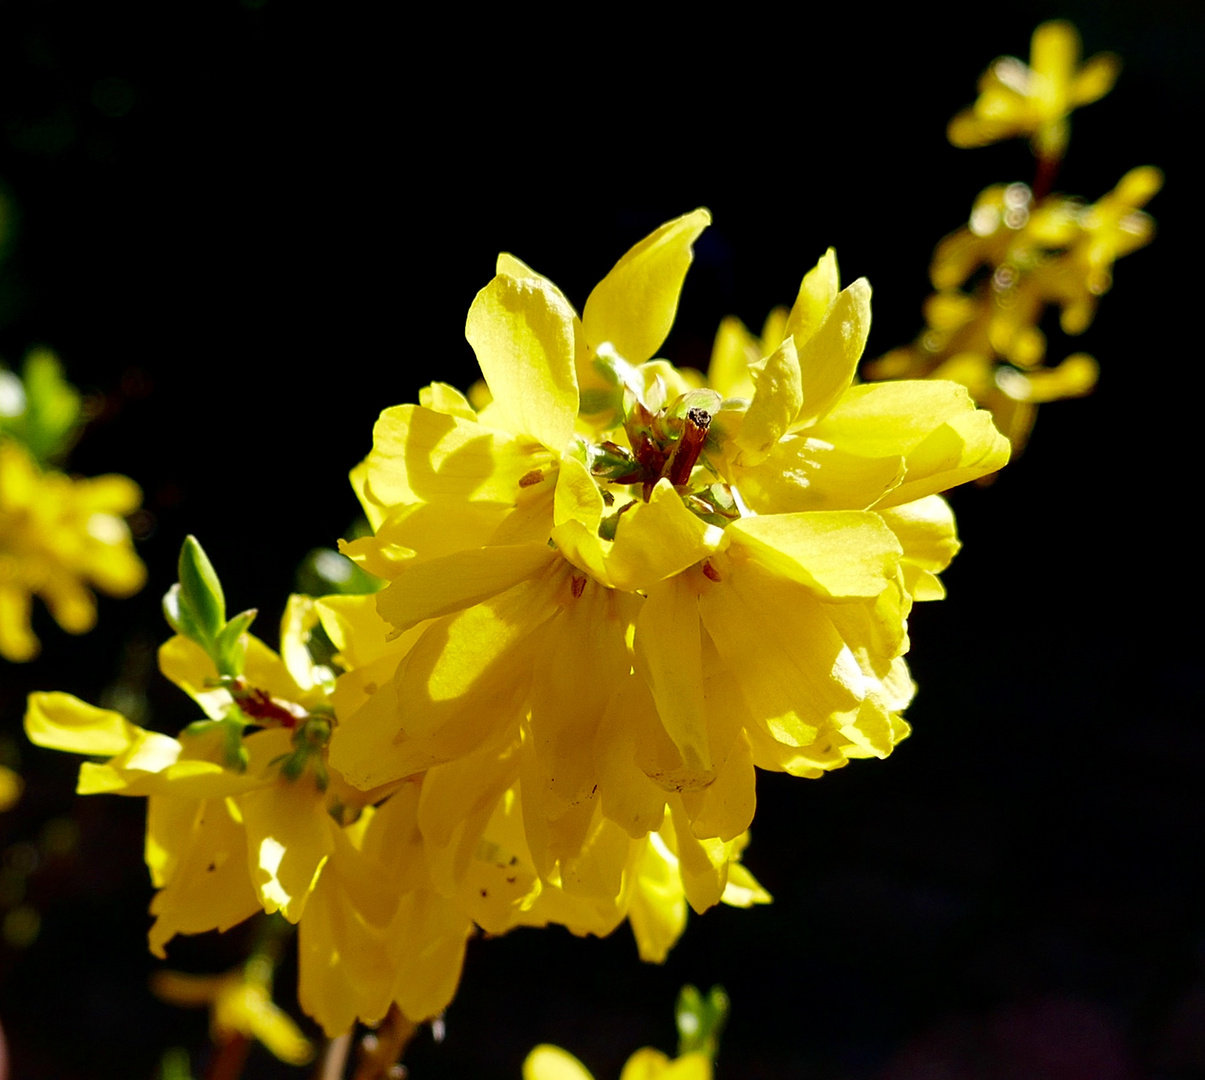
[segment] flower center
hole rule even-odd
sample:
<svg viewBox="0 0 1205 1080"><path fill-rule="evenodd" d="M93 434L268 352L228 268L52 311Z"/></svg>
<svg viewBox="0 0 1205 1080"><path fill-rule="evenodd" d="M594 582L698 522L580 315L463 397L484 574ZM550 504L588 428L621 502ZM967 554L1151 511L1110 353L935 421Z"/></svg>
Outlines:
<svg viewBox="0 0 1205 1080"><path fill-rule="evenodd" d="M652 410L638 399L629 400L622 425L628 446L609 440L586 445L586 462L607 506L615 509L599 523L599 536L613 541L620 515L641 501L647 502L656 484L665 478L674 486L687 508L706 521L722 527L741 516L740 508L728 485L724 483L706 456L713 411L721 399L712 391L690 391L663 408Z"/></svg>

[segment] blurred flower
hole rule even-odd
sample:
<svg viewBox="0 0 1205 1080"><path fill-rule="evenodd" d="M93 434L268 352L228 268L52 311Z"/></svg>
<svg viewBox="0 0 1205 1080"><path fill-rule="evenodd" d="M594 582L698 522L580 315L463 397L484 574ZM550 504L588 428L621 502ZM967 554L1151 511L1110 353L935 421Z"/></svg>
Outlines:
<svg viewBox="0 0 1205 1080"><path fill-rule="evenodd" d="M24 785L22 778L16 771L4 766L0 766L0 812L9 809L18 801L22 793Z"/></svg>
<svg viewBox="0 0 1205 1080"><path fill-rule="evenodd" d="M266 960L254 958L246 964L224 975L204 976L165 971L156 973L152 982L153 991L163 1000L182 1006L209 1006L211 1013L211 1025L214 1041L219 1044L233 1037L242 1036L256 1039L281 1061L302 1066L313 1058L313 1047L290 1017L272 1001L272 966Z"/></svg>
<svg viewBox="0 0 1205 1080"><path fill-rule="evenodd" d="M1098 54L1080 67L1080 38L1074 26L1061 20L1040 24L1032 38L1030 66L1010 55L996 60L979 80L980 95L974 105L955 116L948 126L949 141L959 147L977 147L1015 136L1028 136L1039 158L1060 158L1065 150L1069 133L1068 116L1073 109L1095 101L1110 92L1120 67L1120 60L1112 54Z"/></svg>
<svg viewBox="0 0 1205 1080"><path fill-rule="evenodd" d="M713 1070L711 1059L703 1052L691 1052L674 1059L655 1049L646 1047L637 1051L627 1060L618 1080L712 1080ZM535 1047L523 1062L522 1080L594 1080L593 1076L577 1058L557 1046L545 1044Z"/></svg>
<svg viewBox="0 0 1205 1080"><path fill-rule="evenodd" d="M36 654L40 646L30 627L31 597L40 596L61 628L73 634L89 631L96 622L96 603L89 586L121 598L137 592L145 582L145 568L133 549L130 532L123 518L139 507L142 495L134 482L118 474L78 480L52 470L42 471L23 446L9 439L0 439L0 655L12 661L26 661Z"/></svg>
<svg viewBox="0 0 1205 1080"><path fill-rule="evenodd" d="M1055 364L1047 363L1047 338L1039 327L1049 306L1058 306L1063 332L1078 335L1090 325L1101 295L1111 287L1113 261L1147 244L1155 233L1152 219L1140 209L1162 187L1162 172L1150 166L1130 170L1112 191L1093 204L1055 194L1036 202L1027 184L989 186L975 201L968 225L944 238L935 250L930 272L936 291L925 304L926 327L913 344L899 348L864 366L864 375L872 381L923 377L951 380L965 386L976 401L988 409L1017 452L1025 445L1040 403L1088 394L1096 384L1097 361L1080 351Z"/></svg>

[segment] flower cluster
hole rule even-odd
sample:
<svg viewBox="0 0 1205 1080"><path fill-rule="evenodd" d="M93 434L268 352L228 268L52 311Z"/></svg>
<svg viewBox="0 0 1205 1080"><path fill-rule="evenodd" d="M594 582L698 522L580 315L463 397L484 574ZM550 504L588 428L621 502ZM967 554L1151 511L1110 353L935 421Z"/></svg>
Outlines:
<svg viewBox="0 0 1205 1080"><path fill-rule="evenodd" d="M606 935L628 919L644 959L662 960L692 909L769 900L739 860L755 810L755 767L814 778L857 757L885 757L909 729L900 714L914 691L904 660L910 604L943 594L936 576L958 548L952 515L938 492L1000 468L1009 446L960 385L933 381L853 385L869 325L869 286L861 280L842 290L831 250L806 277L776 341L750 365L717 356L710 381L654 357L671 326L694 242L710 220L701 209L665 225L626 254L592 292L580 318L553 284L509 254L471 306L466 330L485 379L476 404L444 383L381 415L370 455L351 475L374 533L343 545L346 554L385 584L379 594L290 600L278 654L247 633L254 611L227 620L220 583L196 541L187 541L165 610L178 633L160 651L160 667L208 717L170 738L62 694L33 695L26 721L33 742L106 758L81 767L79 790L149 797L146 858L155 886L150 947L161 955L173 935L229 927L262 909L299 924L301 1003L331 1035L397 1008L414 1021L439 1013L454 994L469 933L556 924L578 934ZM317 664L307 644L319 626L334 648L333 667Z"/></svg>
<svg viewBox="0 0 1205 1080"><path fill-rule="evenodd" d="M868 379L934 378L955 380L968 388L976 401L989 409L1017 452L1027 441L1040 403L1087 394L1095 386L1098 365L1092 356L1078 352L1053 365L1047 362L1047 340L1039 326L1048 308L1057 308L1062 332L1077 336L1090 326L1101 296L1111 287L1114 261L1148 243L1154 234L1153 220L1141 209L1162 187L1162 173L1150 165L1128 171L1115 188L1093 204L1049 191L1067 145L1071 110L1104 96L1111 88L1120 65L1116 57L1102 53L1078 68L1079 36L1070 24L1056 21L1040 25L1033 37L1032 68L1009 56L996 61L982 79L977 103L951 120L947 135L957 147L975 147L1013 136L1029 136L1038 165L1034 186L1018 183L989 186L976 199L967 225L943 239L935 251L930 273L936 291L925 304L926 327L912 344L893 350L864 368Z"/></svg>
<svg viewBox="0 0 1205 1080"><path fill-rule="evenodd" d="M458 982L466 942L475 925L494 935L520 925L563 924L578 934L608 934L628 917L644 958L660 961L684 927L689 867L680 866L681 841L670 823L636 841L601 820L589 829L563 883L541 880L523 835L517 771L494 790L461 805L456 769L434 769L370 789L354 788L329 760L328 743L338 726L337 707L368 692L381 665L396 666L409 650L408 641L389 641L370 597L291 598L282 622L280 654L247 632L253 610L227 620L220 586L200 546L190 539L181 556L181 580L164 603L177 634L159 649L160 671L190 695L207 717L172 737L137 727L120 715L61 693L33 694L26 715L26 734L38 745L104 758L81 766L78 791L148 797L145 858L157 890L151 905L150 948L161 957L174 935L226 929L263 910L299 924L300 1003L333 1036L358 1020L379 1021L395 1005L415 1020L434 1016L449 1003ZM737 861L745 838L738 838L713 857L726 874L716 898L742 906L770 899ZM308 645L320 622L339 649L341 676L315 662ZM243 1003L242 976L222 982L223 999ZM447 808L454 802L468 819L448 826Z"/></svg>
<svg viewBox="0 0 1205 1080"><path fill-rule="evenodd" d="M1153 220L1140 209L1162 186L1162 174L1153 167L1138 167L1125 175L1114 190L1093 204L1056 194L1036 202L1029 186L1019 183L989 187L976 199L968 225L945 238L935 251L930 273L936 291L925 304L926 327L913 344L896 349L866 366L865 373L871 379L926 377L952 379L968 387L974 398L992 411L998 424L1017 449L1023 446L1033 425L1037 404L1088 393L1096 383L1097 363L1089 354L1078 352L1051 366L1047 360L1047 341L1039 326L1047 308L1058 307L1061 330L1075 336L1091 324L1100 297L1111 287L1114 260L1147 244L1153 236Z"/></svg>

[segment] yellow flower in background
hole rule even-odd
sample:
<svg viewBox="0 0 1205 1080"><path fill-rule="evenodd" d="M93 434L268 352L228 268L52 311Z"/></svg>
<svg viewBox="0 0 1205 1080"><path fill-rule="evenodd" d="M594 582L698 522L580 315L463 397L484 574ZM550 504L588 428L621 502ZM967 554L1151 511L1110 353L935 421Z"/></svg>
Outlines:
<svg viewBox="0 0 1205 1080"><path fill-rule="evenodd" d="M661 1051L648 1047L635 1051L624 1065L619 1080L712 1080L714 1061L729 1012L729 998L722 987L716 985L704 996L692 985L683 986L675 1005L675 1018L678 1031L678 1056L672 1059ZM578 1059L557 1045L544 1044L536 1046L529 1054L522 1065L522 1080L593 1080L592 1075Z"/></svg>
<svg viewBox="0 0 1205 1080"><path fill-rule="evenodd" d="M222 975L204 976L165 971L156 973L152 980L152 989L162 1000L181 1006L209 1006L213 1038L219 1044L233 1037L242 1036L256 1039L281 1061L296 1065L306 1065L313 1057L313 1047L290 1017L272 1001L272 966L266 959L256 957L240 968Z"/></svg>
<svg viewBox="0 0 1205 1080"><path fill-rule="evenodd" d="M710 1057L705 1053L697 1051L687 1053L673 1059L653 1048L642 1048L629 1057L618 1080L713 1080L713 1067ZM593 1076L578 1059L559 1047L548 1044L543 1044L534 1048L522 1064L522 1080L594 1080Z"/></svg>
<svg viewBox="0 0 1205 1080"><path fill-rule="evenodd" d="M1094 357L1079 351L1054 364L1047 361L1048 342L1039 326L1048 307L1058 306L1062 331L1077 336L1090 326L1101 296L1111 287L1113 262L1149 243L1155 231L1152 219L1141 208L1162 186L1162 172L1146 165L1129 171L1113 190L1094 203L1056 194L1037 201L1028 185L1018 183L988 187L975 201L968 224L940 241L934 253L930 276L937 291L925 304L926 327L915 341L865 365L863 374L874 381L924 377L954 381L966 387L975 401L988 409L1017 452L1024 446L1034 422L1038 404L1088 394L1096 384L1098 368ZM978 281L969 293L962 290L971 281Z"/></svg>
<svg viewBox="0 0 1205 1080"><path fill-rule="evenodd" d="M1098 54L1080 66L1081 41L1074 26L1061 20L1040 24L1032 38L1030 64L1008 55L995 61L979 80L980 94L974 105L955 116L947 128L950 142L959 147L977 147L1015 136L1029 136L1035 152L1041 158L1060 158L1065 150L1069 135L1068 115L1076 108L1098 100L1111 90L1120 68L1120 60L1112 54Z"/></svg>
<svg viewBox="0 0 1205 1080"><path fill-rule="evenodd" d="M125 518L141 504L141 492L131 479L116 474L81 480L38 466L24 447L12 440L0 439L0 656L16 662L32 659L40 648L30 626L32 597L40 596L61 628L75 635L90 630L96 622L96 604L92 587L118 598L136 593L145 583L146 569L134 551Z"/></svg>
<svg viewBox="0 0 1205 1080"><path fill-rule="evenodd" d="M19 800L24 788L24 782L18 773L4 766L0 766L0 812L9 809Z"/></svg>

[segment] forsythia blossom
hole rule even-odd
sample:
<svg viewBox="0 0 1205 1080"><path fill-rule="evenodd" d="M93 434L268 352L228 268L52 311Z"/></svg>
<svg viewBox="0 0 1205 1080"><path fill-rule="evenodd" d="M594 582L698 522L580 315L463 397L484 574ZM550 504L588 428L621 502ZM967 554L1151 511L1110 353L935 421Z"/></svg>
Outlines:
<svg viewBox="0 0 1205 1080"><path fill-rule="evenodd" d="M334 1036L358 1020L378 1021L395 1005L416 1021L440 1013L456 991L466 942L475 925L496 934L520 925L562 924L578 934L608 934L629 916L643 957L659 961L684 928L687 886L699 869L670 826L636 841L606 821L595 822L560 884L541 881L522 833L519 776L504 758L495 763L496 786L462 807L463 819L446 829L445 805L458 799L457 769L434 770L369 790L352 788L328 760L328 741L339 723L335 703L362 695L382 660L396 665L409 643L389 641L370 597L292 598L282 623L280 655L244 631L252 612L226 622L221 603L207 638L174 589L167 605L182 632L160 648L160 669L195 700L206 716L174 738L137 727L116 714L58 692L31 695L25 729L36 744L105 758L81 766L78 791L148 797L146 859L155 888L149 946L160 957L173 936L227 928L263 909L299 924L300 1003ZM712 854L728 875L721 889L725 901L743 906L770 899L738 862L743 837ZM314 663L305 644L320 619L337 647L344 672L337 683L330 669ZM233 980L212 987L227 1004L264 1002L263 988L247 999ZM218 641L209 651L194 639Z"/></svg>
<svg viewBox="0 0 1205 1080"><path fill-rule="evenodd" d="M137 592L145 582L145 568L134 551L125 516L139 508L142 492L128 477L112 475L78 479L39 466L21 443L0 437L0 656L12 661L30 660L40 648L29 623L33 596L41 597L62 629L77 634L90 630L96 622L96 601L90 587L120 598Z"/></svg>
<svg viewBox="0 0 1205 1080"><path fill-rule="evenodd" d="M973 106L958 114L949 124L948 137L958 147L977 147L1015 136L1029 136L1038 157L1061 158L1068 140L1068 115L1072 110L1100 99L1111 90L1120 67L1120 60L1112 54L1098 54L1079 67L1080 39L1074 26L1061 20L1039 25L1032 38L1030 65L1010 56L998 58L979 80L980 95Z"/></svg>
<svg viewBox="0 0 1205 1080"><path fill-rule="evenodd" d="M996 61L981 80L979 101L951 121L947 135L957 147L977 146L1013 135L1029 135L1039 164L1034 188L1022 183L990 186L976 199L968 225L942 240L934 254L930 274L936 291L925 304L926 327L913 344L892 351L864 368L869 379L930 377L953 380L965 385L978 403L989 408L1016 452L1026 443L1040 403L1087 394L1095 385L1098 367L1093 356L1078 352L1053 365L1047 362L1047 341L1039 325L1048 307L1057 307L1063 333L1081 334L1091 323L1101 296L1111 287L1114 260L1149 243L1154 231L1152 219L1141 209L1162 186L1162 172L1150 166L1131 169L1112 191L1093 204L1048 191L1066 147L1070 110L1104 96L1112 87L1120 64L1115 56L1102 53L1077 69L1080 45L1074 26L1050 21L1034 31L1031 68L1009 56Z"/></svg>
<svg viewBox="0 0 1205 1080"><path fill-rule="evenodd" d="M959 385L933 382L851 385L869 326L869 287L863 279L842 291L831 251L808 276L769 356L717 373L715 386L654 356L671 325L694 242L710 220L702 209L664 225L626 254L591 293L580 318L554 284L509 254L470 308L467 330L489 392L480 411L452 387L437 383L378 420L373 450L352 477L375 534L344 545L345 553L388 583L376 606L407 653L373 668L373 683L335 691L341 723L331 739L331 763L363 790L449 770L456 793L431 806L429 829L452 830L514 776L522 785L524 839L541 880L561 885L595 829L617 827L635 842L654 834L674 841L689 902L700 911L723 896L732 851L754 816L754 766L815 777L856 757L886 756L908 730L899 714L913 692L904 661L907 613L913 600L942 595L936 576L957 549L953 518L937 492L999 469L1009 446Z"/></svg>
<svg viewBox="0 0 1205 1080"><path fill-rule="evenodd" d="M196 541L187 540L164 609L177 634L160 649L160 669L192 697L206 717L170 738L63 694L32 695L25 726L34 743L104 758L81 766L79 790L148 797L146 859L156 889L149 945L160 956L173 936L229 927L262 909L299 925L300 1003L332 1035L397 1009L416 1022L442 1011L453 995L473 927L497 935L518 926L563 925L575 934L608 934L627 918L643 958L659 962L683 930L687 910L770 899L740 862L755 805L755 767L814 777L858 757L886 756L909 729L900 715L913 690L904 660L910 604L943 595L937 576L958 548L952 515L937 493L1003 466L1009 446L960 385L929 380L860 387L852 382L869 326L869 287L863 279L842 290L831 250L804 279L797 300L760 356L744 366L717 358L711 382L654 357L671 326L694 244L710 217L703 209L666 224L627 253L592 292L580 318L552 283L508 254L470 308L467 330L487 383L480 408L443 383L380 416L371 453L352 476L374 534L344 545L345 553L387 584L377 595L290 600L277 653L247 633L253 610L227 620L219 581ZM315 663L307 643L319 624L334 648L333 668Z"/></svg>

